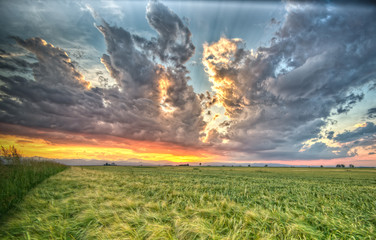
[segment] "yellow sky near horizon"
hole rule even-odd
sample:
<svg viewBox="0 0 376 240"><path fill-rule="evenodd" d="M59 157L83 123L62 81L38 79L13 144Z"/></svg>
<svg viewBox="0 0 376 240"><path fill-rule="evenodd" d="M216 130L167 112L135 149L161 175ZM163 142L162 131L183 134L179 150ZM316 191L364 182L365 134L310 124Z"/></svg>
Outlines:
<svg viewBox="0 0 376 240"><path fill-rule="evenodd" d="M80 145L76 144L54 144L42 139L30 138L8 135L0 135L0 145L5 146L15 145L20 151L23 157L37 157L61 159L93 159L115 161L133 159L137 159L149 161L166 161L179 163L190 162L208 162L213 161L215 155L201 151L188 151L180 149L168 148L166 144L164 149L161 145L153 147L144 146L142 142L132 141L134 143L139 143L139 145L134 145L128 148L122 147L114 143L114 147L108 146L108 142L103 145L97 145L97 146L85 144Z"/></svg>
<svg viewBox="0 0 376 240"><path fill-rule="evenodd" d="M130 160L134 162L135 160L155 162L188 163L203 163L209 164L212 162L218 163L220 162L236 164L251 164L264 163L277 164L317 166L321 165L328 166L333 166L337 164L355 164L355 166L368 166L374 163L373 159L365 154L361 154L358 156L349 158L308 160L269 160L229 161L225 157L202 151L196 151L184 149L163 148L159 145L154 148L149 146L148 147L142 146L142 142L129 148L121 147L114 143L114 147L106 146L108 142L101 146L97 146L85 144L80 145L66 144L54 144L42 139L21 137L17 136L0 134L0 145L5 146L9 146L13 145L20 151L22 156L27 157L39 157L53 159L73 159L92 160L123 161Z"/></svg>

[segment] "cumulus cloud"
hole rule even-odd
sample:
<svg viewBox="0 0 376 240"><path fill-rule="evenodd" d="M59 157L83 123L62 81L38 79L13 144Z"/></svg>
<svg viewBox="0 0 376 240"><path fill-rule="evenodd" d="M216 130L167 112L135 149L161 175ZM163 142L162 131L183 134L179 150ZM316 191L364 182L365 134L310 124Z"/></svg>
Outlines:
<svg viewBox="0 0 376 240"><path fill-rule="evenodd" d="M90 87L90 83L77 69L66 52L40 38L22 39L14 36L16 43L36 56L37 62L30 64L33 72L34 79L27 79L18 75L8 76L0 76L3 83L0 87L1 94L0 109L0 121L6 123L72 132L108 135L140 140L160 141L178 143L182 145L199 145L200 132L205 125L201 113L201 102L188 83L187 71L183 65L193 53L194 47L191 42L189 30L173 12L163 5L157 2L149 2L147 10L147 17L152 27L158 32L159 36L157 40L147 40L133 34L121 28L112 26L103 20L102 25L97 27L104 37L107 47L107 53L102 56L101 61L105 66L110 74L117 82L116 86L106 88ZM151 43L155 49L147 48L141 48L140 40ZM166 63L157 62L157 56Z"/></svg>
<svg viewBox="0 0 376 240"><path fill-rule="evenodd" d="M146 16L149 23L158 33L159 35L158 39L148 43L153 46L157 48L155 50L162 61L167 61L169 60L179 65L184 63L193 55L195 48L191 40L191 33L189 29L177 15L167 7L163 4L157 1L149 1L147 7Z"/></svg>
<svg viewBox="0 0 376 240"><path fill-rule="evenodd" d="M376 56L370 53L376 49L376 28L373 23L376 19L375 8L354 7L350 9L339 5L328 5L288 2L286 6L287 13L285 19L269 47L259 47L256 52L245 49L242 40L221 38L218 42L204 45L203 63L213 85L213 89L230 119L227 123L227 134L223 136L231 141L227 144L216 144L219 149L231 149L248 152L252 158L285 158L301 159L314 158L329 158L353 156L354 152L345 147L340 150L331 148L322 142L307 146L301 144L308 140L320 138L321 129L328 124L328 118L334 114L347 113L355 104L363 99L364 94L358 92L361 87L373 81L376 75Z"/></svg>
<svg viewBox="0 0 376 240"><path fill-rule="evenodd" d="M148 4L146 10L146 18L149 24L158 34L157 38L146 39L135 34L132 35L133 41L146 55L151 56L153 60L157 58L165 64L169 65L173 65L176 67L185 69L184 63L185 63L191 58L195 51L195 47L192 42L191 37L191 32L185 23L171 10L163 4L157 1L151 0Z"/></svg>
<svg viewBox="0 0 376 240"><path fill-rule="evenodd" d="M159 34L159 38L148 40L133 34L121 28L113 27L103 21L102 25L97 27L105 37L108 55L103 55L101 60L105 65L111 76L115 78L119 86L119 95L129 100L136 101L138 103L130 102L129 108L136 106L140 108L135 115L142 119L149 119L149 123L155 122L149 126L142 126L143 130L150 129L150 131L143 131L146 139L155 136L154 140L177 141L183 144L199 144L200 132L205 125L201 113L201 104L199 98L188 84L187 70L183 65L193 53L194 47L190 40L191 35L188 29L182 22L178 16L165 6L158 2L150 1L147 7L147 18L150 24ZM107 99L113 105L120 103L119 99ZM158 135L149 133L157 129ZM163 64L157 63L157 58L161 60Z"/></svg>
<svg viewBox="0 0 376 240"><path fill-rule="evenodd" d="M1 51L0 67L9 71L32 68L33 80L24 76L0 74L0 122L22 126L68 132L114 136L129 139L176 143L184 146L213 147L214 151L225 154L236 152L248 159L324 159L356 156L355 146L374 146L374 124L369 121L365 127L335 135L334 131L327 132L326 138L343 146L331 147L321 141L321 131L330 122L329 117L335 114L345 114L365 97L360 88L375 80L376 74L376 57L373 53L376 48L376 11L374 7L361 7L347 8L337 5L312 3L286 2L286 19L279 24L280 28L272 39L270 46L261 47L254 51L247 49L244 40L223 37L217 42L204 44L202 62L213 86L212 93L196 94L188 83L188 71L185 65L195 52L188 26L166 6L156 1L149 1L146 11L146 18L150 26L156 31L157 37L149 39L108 23L96 16L102 23L97 28L103 35L108 51L99 58L112 78L116 81L116 85L103 88L90 86L90 81L84 78L65 51L40 38L24 39L13 37L17 44L35 55L37 62L30 63L14 57L4 60L8 56L6 52ZM372 119L375 111L369 108L367 116ZM15 135L24 133L20 129ZM219 113L218 106L224 110Z"/></svg>
<svg viewBox="0 0 376 240"><path fill-rule="evenodd" d="M221 38L218 42L210 44L204 44L203 59L203 63L205 70L209 75L209 79L213 85L212 89L214 90L221 105L223 105L226 111L226 115L233 117L236 117L249 102L244 93L250 89L245 89L242 87L252 87L246 85L251 85L250 79L245 79L238 76L239 72L249 58L252 58L252 54L248 51L244 49L244 43L239 39L233 39Z"/></svg>

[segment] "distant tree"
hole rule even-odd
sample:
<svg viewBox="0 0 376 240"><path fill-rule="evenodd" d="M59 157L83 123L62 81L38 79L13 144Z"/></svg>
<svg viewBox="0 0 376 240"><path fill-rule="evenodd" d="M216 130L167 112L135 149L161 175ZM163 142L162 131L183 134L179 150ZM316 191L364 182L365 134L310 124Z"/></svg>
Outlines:
<svg viewBox="0 0 376 240"><path fill-rule="evenodd" d="M349 164L349 168L354 168L355 166L353 164Z"/></svg>
<svg viewBox="0 0 376 240"><path fill-rule="evenodd" d="M6 147L2 146L1 147L0 160L0 164L4 163L3 162L4 160L5 164L19 165L21 160L21 155L17 149L13 146Z"/></svg>
<svg viewBox="0 0 376 240"><path fill-rule="evenodd" d="M343 164L337 164L336 167L339 168L345 168L345 165Z"/></svg>
<svg viewBox="0 0 376 240"><path fill-rule="evenodd" d="M248 166L249 167L251 167L250 163Z"/></svg>
<svg viewBox="0 0 376 240"><path fill-rule="evenodd" d="M319 166L322 168L323 168L323 165Z"/></svg>
<svg viewBox="0 0 376 240"><path fill-rule="evenodd" d="M264 167L268 167L267 163Z"/></svg>
<svg viewBox="0 0 376 240"><path fill-rule="evenodd" d="M199 163L199 166L203 165L201 164L203 163Z"/></svg>

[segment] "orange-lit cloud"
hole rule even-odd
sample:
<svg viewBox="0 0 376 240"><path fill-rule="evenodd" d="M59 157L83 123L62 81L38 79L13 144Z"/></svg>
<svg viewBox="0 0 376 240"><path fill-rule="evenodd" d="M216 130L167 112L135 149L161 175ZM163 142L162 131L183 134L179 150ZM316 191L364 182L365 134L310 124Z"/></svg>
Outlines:
<svg viewBox="0 0 376 240"><path fill-rule="evenodd" d="M205 43L204 46L202 62L208 75L209 80L212 84L212 90L214 93L213 99L207 107L214 115L213 119L206 117L205 119L208 123L204 131L206 135L202 140L204 142L210 142L209 139L213 142L221 143L221 142L225 143L226 138L222 138L227 132L227 127L225 127L220 123L233 119L237 119L245 107L250 104L250 102L245 95L245 90L239 81L238 76L240 68L242 65L241 60L246 56L252 56L252 52L244 50L242 46L243 43L241 39L229 39L222 37L219 41L211 44ZM213 102L216 104L211 104Z"/></svg>
<svg viewBox="0 0 376 240"><path fill-rule="evenodd" d="M91 89L91 83L85 80L85 78L75 67L72 63L71 59L66 52L58 47L56 47L50 43L48 43L43 39L37 37L24 40L17 37L14 37L18 44L24 48L35 54L40 63L44 63L45 67L38 66L38 74L34 75L40 78L40 81L45 81L45 78L52 78L55 83L59 83L63 82L66 84L78 84L82 86L87 89Z"/></svg>
<svg viewBox="0 0 376 240"><path fill-rule="evenodd" d="M169 88L171 84L167 77L163 76L164 77L161 77L159 81L159 85L160 101L160 105L162 110L167 113L173 112L176 109L170 105L167 100L168 98L168 88Z"/></svg>
<svg viewBox="0 0 376 240"><path fill-rule="evenodd" d="M365 122L361 123L358 123L354 125L354 128L366 127L367 125L367 123Z"/></svg>
<svg viewBox="0 0 376 240"><path fill-rule="evenodd" d="M218 104L225 108L225 115L231 117L235 117L249 102L244 95L244 91L236 80L239 68L239 60L245 54L251 54L251 52L244 51L241 47L242 43L242 39L229 39L222 37L219 41L211 44L205 43L203 46L203 57L202 62L209 77L209 81L213 84L212 89L218 99Z"/></svg>
<svg viewBox="0 0 376 240"><path fill-rule="evenodd" d="M315 7L301 6L288 11L272 38L254 52L246 48L244 40L222 37L217 43L204 43L202 63L210 83L197 85L198 79L189 84L190 76L206 80L201 71L196 70L189 75L188 61L193 57L195 50L194 42L200 44L207 40L204 33L198 39L196 33L192 34L187 23L164 4L152 0L147 4L146 20L155 32L154 37L139 31L133 32L110 24L95 13L94 8L89 10L100 25L96 27L103 35L107 50L101 57L93 41L76 41L69 43L62 38L44 36L57 47L40 38L21 39L23 29L11 34L10 41L16 41L20 48L6 47L0 51L0 64L5 73L0 75L0 140L4 145L15 144L28 156L42 156L52 158L69 158L121 160L126 159L143 159L177 161L218 161L220 155L231 161L254 160L279 161L345 158L370 160L375 153L376 128L373 101L375 94L373 81L376 74L374 66L373 45L368 44L375 16L372 11L352 11L364 28L360 30L338 32L341 26L333 27L333 21L322 21L322 19L337 19L344 11L329 11L326 6ZM76 35L70 39L91 39L92 28L89 35ZM84 58L73 53L81 47L86 50ZM343 26L352 26L353 21L344 18ZM197 87L206 93L198 94L194 91ZM360 51L349 51L348 46L353 46ZM368 122L353 126L358 121ZM113 85L106 84L108 77ZM85 79L92 80L93 86ZM14 42L9 42L9 46L14 46ZM202 64L194 64L195 68Z"/></svg>

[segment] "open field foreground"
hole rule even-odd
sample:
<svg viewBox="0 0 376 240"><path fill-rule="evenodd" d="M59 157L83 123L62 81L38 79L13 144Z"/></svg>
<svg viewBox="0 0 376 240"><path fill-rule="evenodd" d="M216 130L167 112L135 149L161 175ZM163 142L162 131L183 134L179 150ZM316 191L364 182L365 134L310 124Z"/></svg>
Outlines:
<svg viewBox="0 0 376 240"><path fill-rule="evenodd" d="M7 215L7 211L15 205L22 200L22 199L29 191L31 189L38 184L49 177L57 173L62 171L68 167L61 164L45 161L23 161L15 164L9 165L0 165L0 222L3 217Z"/></svg>
<svg viewBox="0 0 376 240"><path fill-rule="evenodd" d="M31 191L20 204L10 212L4 223L0 225L0 239L6 239L376 239L376 169L329 169L295 168L177 167L73 167L46 180Z"/></svg>

